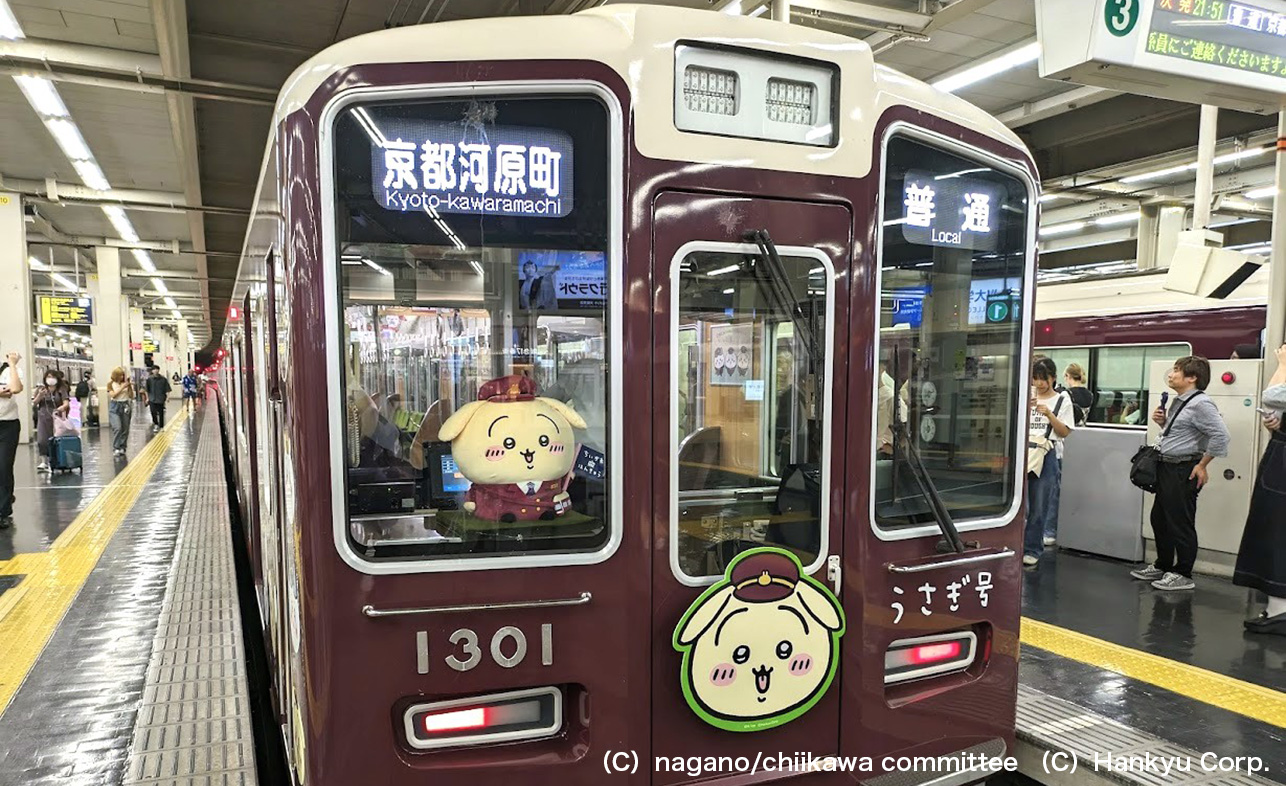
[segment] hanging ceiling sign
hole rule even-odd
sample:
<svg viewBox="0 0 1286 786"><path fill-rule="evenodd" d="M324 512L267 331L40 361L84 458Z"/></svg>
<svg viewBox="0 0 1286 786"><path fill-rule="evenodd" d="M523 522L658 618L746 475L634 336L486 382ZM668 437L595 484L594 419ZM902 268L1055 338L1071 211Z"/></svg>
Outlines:
<svg viewBox="0 0 1286 786"><path fill-rule="evenodd" d="M1037 0L1038 37L1042 46L1040 73L1043 77L1193 103L1201 103L1264 114L1286 108L1286 0Z"/></svg>
<svg viewBox="0 0 1286 786"><path fill-rule="evenodd" d="M88 297L64 296L39 296L39 311L41 324L56 326L74 325L79 326L89 326L93 324L93 317L92 298Z"/></svg>
<svg viewBox="0 0 1286 786"><path fill-rule="evenodd" d="M573 210L573 145L570 135L557 129L509 126L487 126L484 133L457 123L419 121L397 118L377 122L386 141L372 148L372 186L376 200L383 208L403 212L416 212L556 218L568 215Z"/></svg>
<svg viewBox="0 0 1286 786"><path fill-rule="evenodd" d="M994 250L996 246L1003 189L995 184L958 173L935 174L918 170L909 170L904 182L903 195L904 212L900 221L904 236L908 243L975 250Z"/></svg>

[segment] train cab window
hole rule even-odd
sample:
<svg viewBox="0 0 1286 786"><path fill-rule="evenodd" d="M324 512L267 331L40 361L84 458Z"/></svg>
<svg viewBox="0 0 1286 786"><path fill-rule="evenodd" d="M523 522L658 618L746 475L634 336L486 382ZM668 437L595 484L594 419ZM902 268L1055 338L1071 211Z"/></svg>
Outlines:
<svg viewBox="0 0 1286 786"><path fill-rule="evenodd" d="M370 562L511 558L505 565L592 561L613 543L609 498L614 471L610 404L618 370L613 367L613 283L610 235L611 116L596 96L561 94L461 100L420 99L350 105L337 113L333 133L338 286L342 353L339 377L347 547Z"/></svg>
<svg viewBox="0 0 1286 786"><path fill-rule="evenodd" d="M1026 272L1031 244L1029 186L1020 178L1000 169L906 136L894 135L887 143L884 183L874 427L874 516L879 529L935 526L932 508L916 479L921 466L957 523L1000 521L1014 506L1019 485L1019 411L1028 391L1021 364L1024 306L1029 302Z"/></svg>
<svg viewBox="0 0 1286 786"><path fill-rule="evenodd" d="M672 284L676 342L673 405L677 425L672 458L672 567L679 579L694 585L722 573L729 561L744 549L774 544L794 551L804 566L814 565L825 553L826 515L821 504L826 478L827 369L832 328L830 261L814 249L782 249L775 262L752 246L712 245L685 247L676 261Z"/></svg>

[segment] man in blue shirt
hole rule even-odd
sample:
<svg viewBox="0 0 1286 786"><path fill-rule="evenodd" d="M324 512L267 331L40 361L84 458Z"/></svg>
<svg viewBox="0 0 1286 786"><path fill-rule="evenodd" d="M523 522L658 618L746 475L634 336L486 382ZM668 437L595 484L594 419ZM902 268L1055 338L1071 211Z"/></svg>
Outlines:
<svg viewBox="0 0 1286 786"><path fill-rule="evenodd" d="M197 394L198 386L198 382L196 374L194 370L189 370L186 375L182 378L182 396L185 409L194 411L198 401Z"/></svg>
<svg viewBox="0 0 1286 786"><path fill-rule="evenodd" d="M1217 406L1204 392L1211 379L1210 363L1203 357L1188 356L1179 359L1168 374L1167 384L1174 392L1168 411L1158 406L1151 419L1164 429L1158 447L1161 454L1151 524L1154 532L1157 555L1156 563L1130 573L1137 579L1150 581L1154 588L1168 591L1193 589L1192 570L1199 550L1195 520L1197 496L1209 479L1207 467L1214 458L1228 456L1229 433Z"/></svg>

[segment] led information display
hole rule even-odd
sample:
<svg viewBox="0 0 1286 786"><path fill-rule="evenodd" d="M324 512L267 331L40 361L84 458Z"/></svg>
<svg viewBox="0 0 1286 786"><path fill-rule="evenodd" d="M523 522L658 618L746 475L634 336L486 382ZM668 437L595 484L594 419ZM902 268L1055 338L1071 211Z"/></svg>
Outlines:
<svg viewBox="0 0 1286 786"><path fill-rule="evenodd" d="M573 143L568 133L542 128L487 126L485 136L458 123L437 123L398 119L382 119L379 124L386 142L372 148L372 184L376 200L383 208L404 212L540 217L564 217L573 210Z"/></svg>
<svg viewBox="0 0 1286 786"><path fill-rule="evenodd" d="M1146 42L1146 51L1150 53L1271 76L1286 77L1286 13L1276 12L1251 4L1226 0L1152 0L1155 4Z"/></svg>
<svg viewBox="0 0 1286 786"><path fill-rule="evenodd" d="M936 175L925 171L909 170L906 176L903 195L904 214L900 221L906 242L917 244L976 250L994 250L996 245L1002 189L988 182L954 175Z"/></svg>
<svg viewBox="0 0 1286 786"><path fill-rule="evenodd" d="M92 298L86 297L64 296L39 296L39 308L40 320L42 324L54 326L66 326L70 325L89 326L93 324Z"/></svg>

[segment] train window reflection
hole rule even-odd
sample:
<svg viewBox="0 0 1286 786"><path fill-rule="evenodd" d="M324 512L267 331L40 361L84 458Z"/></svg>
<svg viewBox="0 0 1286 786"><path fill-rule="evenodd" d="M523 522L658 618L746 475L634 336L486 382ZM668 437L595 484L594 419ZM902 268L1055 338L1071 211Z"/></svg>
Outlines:
<svg viewBox="0 0 1286 786"><path fill-rule="evenodd" d="M878 527L893 528L934 524L931 508L911 472L915 451L953 518L962 521L999 517L1011 509L1016 493L1017 411L1028 384L1019 378L1028 234L1028 193L1025 184L1015 177L912 139L896 136L888 142L884 191L876 409L874 510Z"/></svg>
<svg viewBox="0 0 1286 786"><path fill-rule="evenodd" d="M343 438L349 539L353 549L370 561L584 553L602 550L611 538L608 506L610 369L607 110L595 98L568 96L467 101L423 101L361 105L341 112L335 127L337 226L342 341Z"/></svg>
<svg viewBox="0 0 1286 786"><path fill-rule="evenodd" d="M1176 343L1093 347L1089 346L1075 347L1041 348L1036 351L1053 359L1062 374L1069 363L1078 363L1085 372L1087 386L1093 395L1093 401L1086 421L1092 425L1133 426L1146 427L1148 422L1146 408L1150 393L1150 369L1154 361L1170 361L1191 354L1190 343Z"/></svg>
<svg viewBox="0 0 1286 786"><path fill-rule="evenodd" d="M827 416L825 366L832 327L829 314L831 280L822 257L783 249L779 268L758 251L697 250L680 258L675 278L676 369L674 394L678 421L674 460L675 504L673 552L678 575L694 580L720 574L737 553L756 546L777 545L794 551L806 567L823 555L826 514L822 511Z"/></svg>

